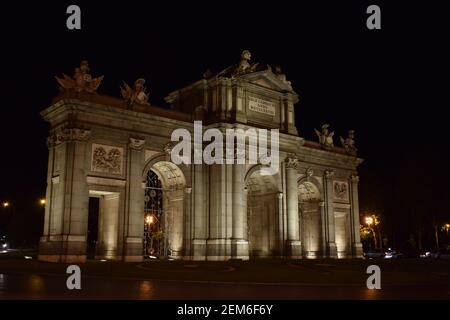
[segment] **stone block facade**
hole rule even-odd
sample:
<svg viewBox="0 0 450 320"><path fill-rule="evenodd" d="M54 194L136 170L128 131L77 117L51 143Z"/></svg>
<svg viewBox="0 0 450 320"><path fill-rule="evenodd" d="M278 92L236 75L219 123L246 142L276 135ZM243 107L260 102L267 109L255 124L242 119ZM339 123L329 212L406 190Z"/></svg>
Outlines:
<svg viewBox="0 0 450 320"><path fill-rule="evenodd" d="M53 105L42 112L42 116L50 125L48 143L49 153L44 231L40 242L39 259L44 261L63 262L84 262L87 257L89 198L97 198L99 205L95 258L130 261L141 261L146 254L144 236L146 213L148 178L150 170L156 174L162 187L149 193L151 197L161 195L160 203L164 210L163 238L165 252L160 255L176 259L206 260L247 259L269 257L306 258L337 257L360 257L362 253L359 232L358 184L357 167L363 161L341 147L327 146L303 139L295 124L295 105L298 101L297 95L283 75L267 66L253 65L245 66L241 59L240 64L226 69L215 75L210 75L192 85L169 94L166 99L170 104L170 109L136 103L125 103L120 99L89 92L67 91L55 98ZM201 121L205 129L215 128L222 132L231 129L265 128L279 130L279 171L274 175L261 174L262 164L174 164L170 155L172 131L183 128L194 134L194 120Z"/></svg>

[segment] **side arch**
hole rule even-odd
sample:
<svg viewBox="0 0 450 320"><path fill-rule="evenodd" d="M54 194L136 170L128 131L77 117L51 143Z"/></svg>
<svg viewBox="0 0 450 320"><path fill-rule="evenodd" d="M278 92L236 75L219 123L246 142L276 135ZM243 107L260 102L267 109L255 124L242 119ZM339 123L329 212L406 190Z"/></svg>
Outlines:
<svg viewBox="0 0 450 320"><path fill-rule="evenodd" d="M274 256L280 256L282 251L281 233L282 227L282 212L280 207L279 196L281 188L280 176L278 173L273 175L261 175L262 165L254 165L247 170L245 177L246 192L248 237L249 243L249 256L253 258L258 258Z"/></svg>
<svg viewBox="0 0 450 320"><path fill-rule="evenodd" d="M262 169L263 165L260 164L256 164L247 169L244 180L244 183L246 187L249 185L250 179L254 173L256 173ZM279 173L272 175L268 175L260 176L264 177L268 177L270 181L276 188L275 192L281 192L282 189L280 175Z"/></svg>
<svg viewBox="0 0 450 320"><path fill-rule="evenodd" d="M314 188L318 193L318 195L313 199L318 201L322 201L324 200L324 196L323 187L319 180L316 177L312 176L310 177L301 177L299 180L298 178L297 185L299 189L301 185L310 185L314 187ZM299 191L299 201L300 199L300 189Z"/></svg>
<svg viewBox="0 0 450 320"><path fill-rule="evenodd" d="M300 226L300 236L301 236L303 256L307 258L318 258L323 256L324 250L324 238L325 234L324 227L325 219L323 209L323 201L324 197L323 188L319 180L312 176L300 178L297 183L298 189L299 220Z"/></svg>

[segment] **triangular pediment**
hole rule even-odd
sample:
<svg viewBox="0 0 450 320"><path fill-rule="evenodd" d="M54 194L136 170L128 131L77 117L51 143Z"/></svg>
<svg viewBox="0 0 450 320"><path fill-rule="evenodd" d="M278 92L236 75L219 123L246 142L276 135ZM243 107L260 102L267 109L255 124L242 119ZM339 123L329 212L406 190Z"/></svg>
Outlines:
<svg viewBox="0 0 450 320"><path fill-rule="evenodd" d="M284 75L280 75L274 74L270 69L262 71L245 74L240 76L241 79L244 79L253 84L276 91L283 92L290 92L294 93L290 82L286 80Z"/></svg>

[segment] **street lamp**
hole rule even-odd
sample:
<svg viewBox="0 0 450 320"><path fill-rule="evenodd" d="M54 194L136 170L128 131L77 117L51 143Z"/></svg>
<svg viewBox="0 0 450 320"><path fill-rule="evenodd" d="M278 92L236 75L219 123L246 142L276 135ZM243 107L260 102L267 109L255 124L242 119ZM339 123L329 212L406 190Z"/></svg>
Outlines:
<svg viewBox="0 0 450 320"><path fill-rule="evenodd" d="M145 255L150 255L152 254L151 250L153 246L153 238L151 232L151 226L154 222L155 218L152 214L149 214L145 216L145 222L144 231L145 235L144 244Z"/></svg>
<svg viewBox="0 0 450 320"><path fill-rule="evenodd" d="M447 232L450 230L450 224L445 224L444 227Z"/></svg>
<svg viewBox="0 0 450 320"><path fill-rule="evenodd" d="M368 226L369 230L371 230L374 240L375 249L378 249L377 241L375 232L372 226L374 223L374 218L372 216L368 216L366 217L365 218L365 222Z"/></svg>
<svg viewBox="0 0 450 320"><path fill-rule="evenodd" d="M443 229L445 229L447 234L447 237L449 237L450 224L448 223L446 224L444 224Z"/></svg>
<svg viewBox="0 0 450 320"><path fill-rule="evenodd" d="M154 220L154 217L151 215L147 215L146 218L145 222L148 224L153 224Z"/></svg>
<svg viewBox="0 0 450 320"><path fill-rule="evenodd" d="M45 206L46 202L46 199L43 198L39 200L40 205Z"/></svg>
<svg viewBox="0 0 450 320"><path fill-rule="evenodd" d="M3 202L2 204L3 208L6 208L10 206L10 203L8 202Z"/></svg>

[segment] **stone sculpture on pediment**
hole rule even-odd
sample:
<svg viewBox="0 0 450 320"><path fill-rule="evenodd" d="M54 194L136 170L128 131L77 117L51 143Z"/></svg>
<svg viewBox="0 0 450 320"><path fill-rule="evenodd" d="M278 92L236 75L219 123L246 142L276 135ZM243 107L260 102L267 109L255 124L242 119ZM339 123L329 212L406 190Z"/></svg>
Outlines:
<svg viewBox="0 0 450 320"><path fill-rule="evenodd" d="M329 132L329 124L324 124L321 129L323 130L319 131L316 129L314 129L317 136L318 136L320 145L324 148L331 148L335 145L334 144L333 140L334 132L335 131Z"/></svg>
<svg viewBox="0 0 450 320"><path fill-rule="evenodd" d="M96 93L97 90L103 80L104 76L93 78L89 73L90 69L89 66L88 61L85 60L81 62L79 67L75 68L73 77L70 77L63 73L63 78L55 77L60 85L60 90L63 92L73 91L78 92Z"/></svg>
<svg viewBox="0 0 450 320"><path fill-rule="evenodd" d="M345 139L342 137L340 137L341 143L344 148L348 154L352 155L356 155L357 153L357 149L355 145L354 135L355 131L354 130L350 130L348 133L348 137Z"/></svg>
<svg viewBox="0 0 450 320"><path fill-rule="evenodd" d="M143 105L150 105L149 101L148 103L149 97L145 84L145 79L140 78L135 81L133 89L125 81L123 87L120 87L122 96L124 100L127 107L130 107L136 103Z"/></svg>

